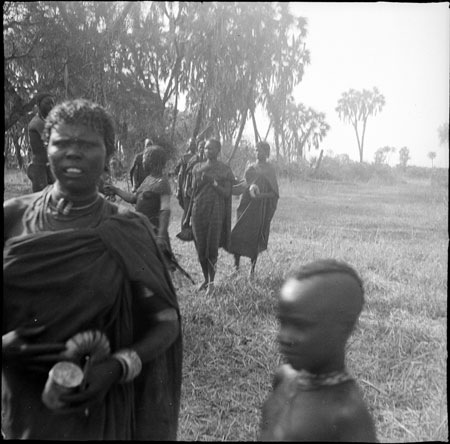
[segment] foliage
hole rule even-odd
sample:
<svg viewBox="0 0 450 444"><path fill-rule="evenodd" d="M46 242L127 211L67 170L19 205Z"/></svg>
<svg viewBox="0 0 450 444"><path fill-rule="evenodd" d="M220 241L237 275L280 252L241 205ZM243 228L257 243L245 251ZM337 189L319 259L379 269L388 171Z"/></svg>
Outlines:
<svg viewBox="0 0 450 444"><path fill-rule="evenodd" d="M278 118L283 116L285 104L293 88L302 78L304 65L309 62L309 52L305 50L306 20L290 15L288 4L273 2L261 3L238 2L8 2L4 3L5 127L8 131L18 124L21 134L31 118L37 91L50 90L60 99L83 97L99 102L110 110L116 122L118 156L126 160L141 148L145 138L168 137L174 145L183 145L187 132L192 135L196 122L201 122L201 129L212 123L216 137L234 144L231 157L238 147L249 113L253 115L256 104L266 104L269 110L279 109ZM181 126L177 123L181 95L185 96L188 116L184 115Z"/></svg>
<svg viewBox="0 0 450 444"><path fill-rule="evenodd" d="M402 147L399 151L399 166L406 169L407 163L410 159L410 153L409 149L405 146L406 147Z"/></svg>
<svg viewBox="0 0 450 444"><path fill-rule="evenodd" d="M430 151L427 155L430 160L431 160L432 166L433 167L434 160L436 157L436 152Z"/></svg>
<svg viewBox="0 0 450 444"><path fill-rule="evenodd" d="M440 145L448 145L449 141L449 123L447 122L439 126L438 130L438 134L439 140Z"/></svg>
<svg viewBox="0 0 450 444"><path fill-rule="evenodd" d="M385 147L381 147L376 150L374 157L374 163L377 164L382 164L389 163L389 158L390 154L395 152L397 148L386 146Z"/></svg>
<svg viewBox="0 0 450 444"><path fill-rule="evenodd" d="M311 150L311 148L318 149L320 144L330 128L329 124L325 120L325 114L318 112L311 108L301 103L295 104L292 98L287 103L286 119L283 123L282 130L285 135L283 149L283 155L289 161L295 157L298 159L305 157L306 149Z"/></svg>
<svg viewBox="0 0 450 444"><path fill-rule="evenodd" d="M364 139L368 117L374 115L381 111L385 103L385 99L375 86L372 90L367 90L357 91L353 89L343 93L341 97L338 101L336 111L341 119L345 122L351 123L355 131L358 147L360 162L363 162L364 144Z"/></svg>
<svg viewBox="0 0 450 444"><path fill-rule="evenodd" d="M306 20L302 17L295 19L288 14L288 3L281 3L277 12L281 25L274 36L279 45L276 52L269 54L265 61L266 68L261 77L260 87L262 92L262 100L273 127L277 159L279 158L281 145L283 152L287 152L284 128L286 124L290 95L293 89L302 79L304 71L304 66L310 63L310 53L305 48L304 38L306 37Z"/></svg>

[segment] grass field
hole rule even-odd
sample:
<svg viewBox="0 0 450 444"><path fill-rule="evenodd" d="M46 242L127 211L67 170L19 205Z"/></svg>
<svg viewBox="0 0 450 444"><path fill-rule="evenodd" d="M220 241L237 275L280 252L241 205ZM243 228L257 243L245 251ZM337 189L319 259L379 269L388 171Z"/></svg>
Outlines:
<svg viewBox="0 0 450 444"><path fill-rule="evenodd" d="M179 440L253 441L257 438L261 406L271 388L272 374L281 362L276 343L277 325L275 311L279 289L290 268L319 258L332 258L347 261L357 269L365 283L366 303L359 324L348 345L347 365L351 373L357 378L375 421L379 442L448 441L446 368L447 352L448 189L431 185L426 181L391 186L287 181L280 184L281 198L273 221L269 249L259 257L255 282L248 281L249 261L243 258L240 274L233 276L232 257L222 250L219 256L216 293L210 297L196 292L194 286L180 276L175 277L183 319L184 341L184 363ZM193 243L184 243L175 238L179 227L181 211L174 200L171 227L172 246L182 266L189 271L197 282L201 282L201 270L196 258ZM22 175L6 173L5 178L5 198L26 192L30 185ZM238 201L233 199L234 209Z"/></svg>

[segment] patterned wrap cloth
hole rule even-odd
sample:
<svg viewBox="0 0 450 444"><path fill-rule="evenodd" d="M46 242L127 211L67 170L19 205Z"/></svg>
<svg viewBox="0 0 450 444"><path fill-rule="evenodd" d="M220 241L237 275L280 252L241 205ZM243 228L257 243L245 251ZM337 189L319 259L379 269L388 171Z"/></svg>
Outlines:
<svg viewBox="0 0 450 444"><path fill-rule="evenodd" d="M194 185L194 194L191 221L197 253L200 261L208 259L215 263L218 255L218 249L221 247L225 249L229 248L231 225L231 191L229 197L225 198L219 194L214 190L211 182L205 183L201 178L202 174L206 174L211 178L216 180L220 186L224 186L228 181L231 185L235 180L232 172L229 166L219 161L211 165L205 162L197 164L193 167Z"/></svg>

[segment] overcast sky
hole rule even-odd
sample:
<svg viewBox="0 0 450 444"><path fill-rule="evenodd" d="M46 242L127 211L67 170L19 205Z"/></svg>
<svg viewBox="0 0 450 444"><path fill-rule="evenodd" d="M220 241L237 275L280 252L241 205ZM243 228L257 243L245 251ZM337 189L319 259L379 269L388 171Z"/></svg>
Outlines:
<svg viewBox="0 0 450 444"><path fill-rule="evenodd" d="M449 3L392 3L388 2L366 3L324 3L290 2L291 13L308 18L306 46L310 50L311 64L306 67L303 79L295 90L294 96L297 101L325 113L331 129L321 145L325 152L331 149L335 154L346 153L354 160L359 160L355 133L352 126L339 120L335 108L343 92L351 88L359 90L377 87L384 96L386 103L381 113L369 118L366 130L364 160L371 163L377 148L389 145L398 149L407 145L411 154L410 165L432 166L426 153L436 151L435 166L448 166L449 154L448 147L440 146L437 129L443 123L448 121L449 111ZM391 165L398 164L398 153L391 157Z"/></svg>

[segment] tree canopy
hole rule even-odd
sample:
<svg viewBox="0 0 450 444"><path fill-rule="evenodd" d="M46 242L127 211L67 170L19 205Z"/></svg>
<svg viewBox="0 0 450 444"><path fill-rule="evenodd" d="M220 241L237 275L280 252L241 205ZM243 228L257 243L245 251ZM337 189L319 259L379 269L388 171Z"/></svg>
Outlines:
<svg viewBox="0 0 450 444"><path fill-rule="evenodd" d="M310 58L306 45L307 23L305 18L292 16L287 3L267 2L80 2L41 2L5 2L3 6L4 52L5 130L23 145L26 141L26 128L36 105L36 94L42 90L54 93L58 101L78 97L90 99L104 105L113 115L116 126L118 155L130 159L140 147L145 138L164 139L179 147L193 134L209 126L210 132L234 147L229 160L238 148L245 123L252 118L256 138L260 137L254 115L256 105L262 105L269 116L275 135L276 153L290 156L295 137L293 119L301 119L304 128L313 127L308 136L297 132L297 154L305 144L316 147L328 130L323 115L315 112L308 114L305 106L292 104L292 90L301 80ZM185 111L179 109L182 98L185 103ZM312 121L306 121L310 114Z"/></svg>
<svg viewBox="0 0 450 444"><path fill-rule="evenodd" d="M410 153L409 149L405 146L399 150L399 166L403 168L406 168L407 164L411 157L410 158Z"/></svg>
<svg viewBox="0 0 450 444"><path fill-rule="evenodd" d="M355 131L358 147L360 162L363 162L364 146L364 141L368 117L376 114L382 110L385 104L385 99L375 86L372 90L363 89L362 91L357 91L353 89L343 93L341 97L338 101L336 111L341 119L345 122L351 123Z"/></svg>
<svg viewBox="0 0 450 444"><path fill-rule="evenodd" d="M440 145L448 145L449 141L449 123L447 122L439 126L438 131L438 136Z"/></svg>

